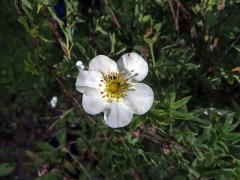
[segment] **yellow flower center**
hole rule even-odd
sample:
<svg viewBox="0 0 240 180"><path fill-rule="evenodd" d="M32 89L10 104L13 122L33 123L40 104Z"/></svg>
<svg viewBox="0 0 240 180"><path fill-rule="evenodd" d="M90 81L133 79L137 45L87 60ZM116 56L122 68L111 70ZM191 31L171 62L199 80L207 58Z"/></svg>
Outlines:
<svg viewBox="0 0 240 180"><path fill-rule="evenodd" d="M120 83L118 82L111 82L108 86L108 91L111 93L117 93L119 91L120 87Z"/></svg>
<svg viewBox="0 0 240 180"><path fill-rule="evenodd" d="M116 73L111 73L108 75L104 76L103 80L100 81L104 84L104 87L101 92L103 98L107 98L105 99L110 102L115 101L119 101L122 97L126 96L127 92L128 88L129 90L129 85L128 81L122 74ZM102 87L103 85L101 84L98 86Z"/></svg>

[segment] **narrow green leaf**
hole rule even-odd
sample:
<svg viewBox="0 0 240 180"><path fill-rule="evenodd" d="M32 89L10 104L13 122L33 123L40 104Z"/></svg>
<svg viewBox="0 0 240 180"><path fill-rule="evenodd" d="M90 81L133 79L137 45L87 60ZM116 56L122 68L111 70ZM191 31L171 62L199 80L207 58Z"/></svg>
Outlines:
<svg viewBox="0 0 240 180"><path fill-rule="evenodd" d="M27 7L32 10L32 4L27 0L21 0L22 3Z"/></svg>
<svg viewBox="0 0 240 180"><path fill-rule="evenodd" d="M16 167L12 164L8 163L2 163L4 164L0 164L0 177L3 177L8 175L12 173L15 168Z"/></svg>
<svg viewBox="0 0 240 180"><path fill-rule="evenodd" d="M187 103L191 98L191 96L190 96L183 98L173 103L171 108L176 110L177 109L181 108L182 107L187 104Z"/></svg>
<svg viewBox="0 0 240 180"><path fill-rule="evenodd" d="M63 145L66 143L66 133L65 132L61 132L57 134L57 139L60 144Z"/></svg>
<svg viewBox="0 0 240 180"><path fill-rule="evenodd" d="M56 149L51 145L47 143L39 141L39 143L38 141L36 146L39 151L52 151Z"/></svg>
<svg viewBox="0 0 240 180"><path fill-rule="evenodd" d="M60 175L55 173L49 172L51 173L48 173L44 175L37 178L36 180L63 180L64 178Z"/></svg>
<svg viewBox="0 0 240 180"><path fill-rule="evenodd" d="M190 113L185 113L173 110L171 110L170 113L170 115L172 118L184 120L189 120L193 119L193 115Z"/></svg>

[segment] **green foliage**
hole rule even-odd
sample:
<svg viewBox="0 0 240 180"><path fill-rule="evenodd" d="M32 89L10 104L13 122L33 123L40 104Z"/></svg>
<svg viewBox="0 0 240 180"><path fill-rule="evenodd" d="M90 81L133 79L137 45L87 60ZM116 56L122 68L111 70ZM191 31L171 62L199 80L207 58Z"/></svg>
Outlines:
<svg viewBox="0 0 240 180"><path fill-rule="evenodd" d="M240 95L240 50L240 15L239 2L232 0L227 1L221 0L194 1L160 0L93 1L74 0L66 2L66 17L59 17L54 8L58 1L42 0L22 0L17 4L18 16L18 21L22 26L26 37L18 42L12 31L9 36L10 41L4 41L5 47L9 52L1 53L0 58L5 60L0 65L1 74L0 83L1 87L0 92L5 95L0 103L4 121L0 128L10 133L15 130L14 125L19 126L19 120L26 122L32 128L40 131L38 141L34 142L34 147L25 151L36 171L40 172L39 180L52 179L182 179L240 179L240 142L239 123L240 107L239 103ZM146 82L153 88L155 96L153 107L147 114L140 116L135 116L133 121L129 126L119 129L110 129L104 125L102 115L90 116L83 111L81 104L81 96L75 89L74 85L78 71L75 65L76 61L81 59L86 68L91 58L98 54L105 54L116 60L123 54L131 51L139 52L147 61L150 69ZM50 108L48 104L51 97L57 95L59 100L56 108ZM16 42L24 47L15 50L11 47ZM14 29L20 28L18 23ZM12 98L11 103L5 104Z"/></svg>
<svg viewBox="0 0 240 180"><path fill-rule="evenodd" d="M54 173L46 173L48 174L44 174L44 175L37 178L37 180L63 180L63 176L62 178L61 176Z"/></svg>
<svg viewBox="0 0 240 180"><path fill-rule="evenodd" d="M7 163L2 163L4 164L0 164L0 177L2 177L6 176L10 174L14 171L15 166L11 164Z"/></svg>

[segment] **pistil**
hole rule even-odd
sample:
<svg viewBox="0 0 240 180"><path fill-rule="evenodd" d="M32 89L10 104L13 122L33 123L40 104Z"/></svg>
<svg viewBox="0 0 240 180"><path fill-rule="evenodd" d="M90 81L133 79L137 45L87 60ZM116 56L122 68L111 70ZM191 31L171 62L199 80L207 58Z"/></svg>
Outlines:
<svg viewBox="0 0 240 180"><path fill-rule="evenodd" d="M119 101L119 100L127 95L127 92L129 88L129 83L127 78L125 78L125 76L119 73L111 73L108 75L104 76L104 78L100 81L104 84L99 84L100 88L101 86L101 91L102 97L108 99L106 100L110 102L115 101Z"/></svg>

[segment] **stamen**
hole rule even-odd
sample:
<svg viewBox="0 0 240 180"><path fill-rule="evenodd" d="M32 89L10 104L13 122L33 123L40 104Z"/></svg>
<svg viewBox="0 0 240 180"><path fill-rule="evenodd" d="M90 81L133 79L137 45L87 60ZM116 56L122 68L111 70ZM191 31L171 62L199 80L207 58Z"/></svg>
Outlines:
<svg viewBox="0 0 240 180"><path fill-rule="evenodd" d="M113 72L105 76L104 77L104 87L105 87L103 91L106 93L106 96L104 96L104 98L106 97L109 102L116 101L118 102L119 100L125 96L126 96L126 92L127 92L130 86L128 79L125 73L117 73Z"/></svg>

